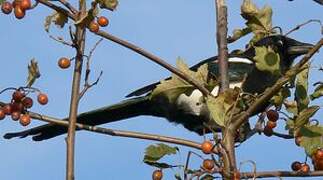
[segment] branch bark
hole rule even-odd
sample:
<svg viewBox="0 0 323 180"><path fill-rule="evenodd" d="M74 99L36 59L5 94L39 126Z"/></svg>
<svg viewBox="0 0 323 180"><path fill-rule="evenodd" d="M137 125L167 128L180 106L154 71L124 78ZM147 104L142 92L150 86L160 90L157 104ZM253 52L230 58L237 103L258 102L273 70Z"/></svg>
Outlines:
<svg viewBox="0 0 323 180"><path fill-rule="evenodd" d="M75 133L77 117L78 106L79 102L80 84L82 68L83 61L83 57L85 46L85 38L86 28L82 26L76 26L76 54L74 72L73 76L72 89L70 107L69 118L68 133L66 142L67 144L67 148L66 179L69 180L74 180L75 175L74 175L75 143ZM84 16L86 12L86 1L84 0L80 0L79 3L79 13L80 11L78 18L80 18Z"/></svg>

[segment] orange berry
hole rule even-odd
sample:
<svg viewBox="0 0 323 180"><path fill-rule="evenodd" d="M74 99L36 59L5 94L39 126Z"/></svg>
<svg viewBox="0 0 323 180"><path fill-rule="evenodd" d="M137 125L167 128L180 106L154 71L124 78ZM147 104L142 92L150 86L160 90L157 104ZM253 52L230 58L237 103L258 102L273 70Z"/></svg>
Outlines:
<svg viewBox="0 0 323 180"><path fill-rule="evenodd" d="M267 117L269 121L273 121L276 122L278 120L279 116L278 112L275 110L270 110L266 112Z"/></svg>
<svg viewBox="0 0 323 180"><path fill-rule="evenodd" d="M3 120L4 119L6 115L3 109L0 109L0 120Z"/></svg>
<svg viewBox="0 0 323 180"><path fill-rule="evenodd" d="M267 121L266 126L269 128L274 129L277 125L278 124L274 121Z"/></svg>
<svg viewBox="0 0 323 180"><path fill-rule="evenodd" d="M23 97L22 104L23 104L25 108L31 108L33 105L33 100L29 97L25 97L24 99Z"/></svg>
<svg viewBox="0 0 323 180"><path fill-rule="evenodd" d="M102 27L106 27L109 23L109 21L106 17L102 16L97 19L97 23Z"/></svg>
<svg viewBox="0 0 323 180"><path fill-rule="evenodd" d="M20 6L16 5L14 9L14 13L16 18L19 19L20 19L24 18L25 14L25 10L23 10Z"/></svg>
<svg viewBox="0 0 323 180"><path fill-rule="evenodd" d="M38 102L42 105L46 105L48 102L48 98L46 94L40 93L37 97Z"/></svg>
<svg viewBox="0 0 323 180"><path fill-rule="evenodd" d="M31 8L31 1L29 0L21 0L20 4L20 8L23 10L27 10Z"/></svg>
<svg viewBox="0 0 323 180"><path fill-rule="evenodd" d="M304 163L301 165L301 167L300 171L304 173L308 173L310 170L310 168L308 164Z"/></svg>
<svg viewBox="0 0 323 180"><path fill-rule="evenodd" d="M92 21L89 25L89 30L92 32L97 33L99 30L99 24L94 21Z"/></svg>
<svg viewBox="0 0 323 180"><path fill-rule="evenodd" d="M155 180L161 180L163 176L163 172L160 170L155 170L152 175L152 179Z"/></svg>
<svg viewBox="0 0 323 180"><path fill-rule="evenodd" d="M315 153L315 160L319 161L317 160L323 160L323 149L318 149Z"/></svg>
<svg viewBox="0 0 323 180"><path fill-rule="evenodd" d="M20 116L20 120L19 121L22 126L26 126L30 124L31 120L30 116L28 114L24 114Z"/></svg>
<svg viewBox="0 0 323 180"><path fill-rule="evenodd" d="M6 1L2 3L1 8L2 12L5 14L10 14L12 11L13 7L11 3Z"/></svg>
<svg viewBox="0 0 323 180"><path fill-rule="evenodd" d="M301 163L297 161L293 162L291 165L291 169L294 171L299 171L301 169L302 163Z"/></svg>
<svg viewBox="0 0 323 180"><path fill-rule="evenodd" d="M300 146L301 141L302 137L300 136L296 137L295 138L295 144L298 146Z"/></svg>
<svg viewBox="0 0 323 180"><path fill-rule="evenodd" d="M215 164L213 160L209 159L205 159L204 161L203 159L203 166L202 167L206 170L207 170L211 171L215 166Z"/></svg>
<svg viewBox="0 0 323 180"><path fill-rule="evenodd" d="M60 58L58 62L58 66L63 69L66 69L70 67L71 63L70 59L66 58L67 57L63 57L61 58Z"/></svg>
<svg viewBox="0 0 323 180"><path fill-rule="evenodd" d="M201 144L201 146L202 152L206 154L211 154L213 149L213 143L207 140L205 141Z"/></svg>
<svg viewBox="0 0 323 180"><path fill-rule="evenodd" d="M264 130L263 131L264 135L268 136L269 137L273 135L273 129L268 127L269 126L265 126Z"/></svg>
<svg viewBox="0 0 323 180"><path fill-rule="evenodd" d="M12 108L10 104L6 104L6 105L2 107L2 109L6 115L10 115L12 112Z"/></svg>
<svg viewBox="0 0 323 180"><path fill-rule="evenodd" d="M21 114L21 112L15 111L13 112L12 112L11 116L12 120L16 121L20 118Z"/></svg>

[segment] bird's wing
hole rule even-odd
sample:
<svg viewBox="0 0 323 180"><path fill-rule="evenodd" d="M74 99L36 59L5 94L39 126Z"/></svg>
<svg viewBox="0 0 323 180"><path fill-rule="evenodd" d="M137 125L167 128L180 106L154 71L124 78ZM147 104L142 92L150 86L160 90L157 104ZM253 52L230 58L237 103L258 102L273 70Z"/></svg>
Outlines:
<svg viewBox="0 0 323 180"><path fill-rule="evenodd" d="M321 5L323 5L323 0L313 0L316 2L320 4Z"/></svg>
<svg viewBox="0 0 323 180"><path fill-rule="evenodd" d="M248 59L244 57L239 56L235 55L237 56L230 56L229 61L229 73L230 81L240 81L244 74L248 73L253 67L253 62ZM191 67L190 68L190 69L195 71L202 65L207 63L209 66L209 73L210 71L212 75L218 76L219 72L218 71L218 65L216 61L217 57L218 56L216 56L206 59ZM161 82L155 82L155 83L145 86L132 92L125 97L139 96L150 92ZM171 78L169 76L166 80Z"/></svg>

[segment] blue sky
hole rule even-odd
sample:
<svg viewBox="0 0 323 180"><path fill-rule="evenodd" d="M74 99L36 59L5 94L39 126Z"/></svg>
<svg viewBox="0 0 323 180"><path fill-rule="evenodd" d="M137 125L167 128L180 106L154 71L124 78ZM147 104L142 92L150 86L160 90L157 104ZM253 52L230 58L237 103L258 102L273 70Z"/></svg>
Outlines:
<svg viewBox="0 0 323 180"><path fill-rule="evenodd" d="M104 29L113 34L140 46L173 64L179 55L191 65L216 54L214 1L173 0L155 1L144 0L138 1L122 0L116 12L101 12L110 19L110 25ZM40 5L36 9L29 11L23 20L16 20L13 15L7 16L1 14L0 42L2 64L0 89L7 87L16 87L24 85L27 74L27 64L33 57L38 60L42 75L34 85L49 95L49 104L45 106L35 105L31 110L56 117L66 117L68 113L72 73L72 68L63 71L57 67L57 60L63 56L72 57L75 51L48 38L43 26L45 16L51 14L50 9ZM170 73L139 55L127 49L108 41L104 41L96 50L93 57L91 79L95 80L100 71L104 71L100 83L89 91L80 102L79 113L123 100L126 94L142 86L168 76ZM142 163L143 153L146 146L154 142L141 140L113 137L85 132L78 132L76 143L76 180L83 180L94 179L98 180L109 179L113 180L128 179L150 179L153 168ZM19 139L9 140L0 139L0 179L10 180L31 179L41 179L56 180L65 178L65 135L43 142L33 142L30 138L21 140ZM256 162L258 170L289 169L291 162L297 160L302 161L305 157L302 149L295 146L293 140L284 140L256 135L250 140L237 148L237 155L238 161L252 160ZM293 2L272 0L254 0L259 5L270 4L274 10L273 21L274 25L281 26L285 32L299 24L311 19L318 19L323 20L322 7L309 0L297 0ZM104 127L145 132L185 138L197 141L203 141L202 137L189 132L182 127L170 124L161 118L145 117L136 117L128 120L110 124ZM319 26L315 24L311 24L290 35L301 41L314 43L321 37ZM240 15L240 5L242 1L228 1L229 11L229 33L235 28L243 27L244 22ZM0 134L26 129L8 118L1 122ZM169 159L177 163L184 163L188 149L182 146L180 155ZM88 37L87 52L99 38L88 32ZM244 38L230 46L230 50L238 48L243 48L248 38ZM66 36L67 28L63 30L58 30L53 26L51 31L53 35ZM165 179L172 179L175 170L165 170ZM312 65L318 65L323 53L314 56ZM311 82L317 81L323 73L313 73ZM1 101L8 101L10 93L0 95ZM193 158L193 168L199 166L200 160ZM29 127L38 125L43 123L35 121ZM242 167L243 170L252 170L248 165ZM283 131L283 124L279 124L278 130ZM316 117L320 118L323 114L321 110ZM322 106L322 100L315 102Z"/></svg>

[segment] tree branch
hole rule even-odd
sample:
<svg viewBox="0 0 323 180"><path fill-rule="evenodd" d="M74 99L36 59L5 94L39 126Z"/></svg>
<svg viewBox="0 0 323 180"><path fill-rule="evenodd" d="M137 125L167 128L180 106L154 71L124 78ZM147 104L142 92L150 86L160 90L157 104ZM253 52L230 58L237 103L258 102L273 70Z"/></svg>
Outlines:
<svg viewBox="0 0 323 180"><path fill-rule="evenodd" d="M81 75L82 71L83 57L85 46L85 40L86 28L82 26L76 26L76 53L74 72L73 77L71 97L69 117L68 131L66 143L67 143L67 159L66 180L74 180L74 160L75 152L75 133L77 117L79 100L80 86ZM78 18L80 18L84 16L86 12L86 1L84 0L80 0L79 3L79 8L80 14L79 12Z"/></svg>
<svg viewBox="0 0 323 180"><path fill-rule="evenodd" d="M261 178L278 177L310 177L319 176L323 176L323 171L311 171L308 173L304 173L293 171L266 171L262 172L241 172L240 174L241 178L254 178L252 177Z"/></svg>

